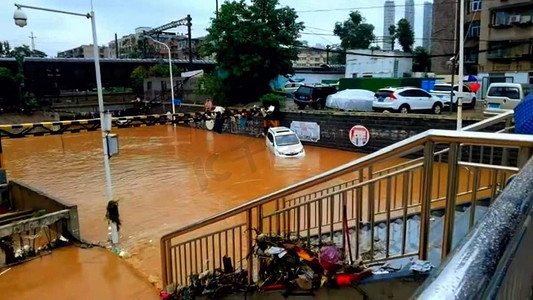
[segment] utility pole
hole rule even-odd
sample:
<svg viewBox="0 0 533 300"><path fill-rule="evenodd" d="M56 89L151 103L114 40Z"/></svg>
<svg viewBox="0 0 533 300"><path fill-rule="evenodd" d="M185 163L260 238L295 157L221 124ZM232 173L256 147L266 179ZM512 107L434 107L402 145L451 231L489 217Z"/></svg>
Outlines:
<svg viewBox="0 0 533 300"><path fill-rule="evenodd" d="M458 57L459 51L459 41L460 37L459 30L459 26L461 26L459 14L461 9L461 1L457 1L457 4L455 16L455 29L454 33L455 37L454 40L454 56L452 62L452 70L450 98L450 112L453 113L453 106L454 108L453 99L455 94L454 90L455 74L457 70Z"/></svg>
<svg viewBox="0 0 533 300"><path fill-rule="evenodd" d="M35 43L34 41L37 37L33 35L33 32L30 33L32 34L28 37L31 39L31 50L34 51L35 51Z"/></svg>
<svg viewBox="0 0 533 300"><path fill-rule="evenodd" d="M189 57L189 71L193 70L192 69L193 60L192 57L192 38L191 34L192 20L191 16L188 13L187 18L188 36Z"/></svg>
<svg viewBox="0 0 533 300"><path fill-rule="evenodd" d="M117 35L115 32L115 49L116 57L118 60L119 56L119 48Z"/></svg>
<svg viewBox="0 0 533 300"><path fill-rule="evenodd" d="M330 49L330 45L327 45L326 48L327 51L326 52L327 55L326 60L326 64L329 65L329 57Z"/></svg>
<svg viewBox="0 0 533 300"><path fill-rule="evenodd" d="M218 18L218 11L219 9L218 0L216 0L216 18Z"/></svg>
<svg viewBox="0 0 533 300"><path fill-rule="evenodd" d="M457 110L457 130L462 130L462 102L464 79L464 46L465 42L464 35L464 22L465 4L465 0L459 0L460 6L459 19L460 25L459 30L460 34L459 45L459 66L458 71L459 81L457 100L458 105Z"/></svg>

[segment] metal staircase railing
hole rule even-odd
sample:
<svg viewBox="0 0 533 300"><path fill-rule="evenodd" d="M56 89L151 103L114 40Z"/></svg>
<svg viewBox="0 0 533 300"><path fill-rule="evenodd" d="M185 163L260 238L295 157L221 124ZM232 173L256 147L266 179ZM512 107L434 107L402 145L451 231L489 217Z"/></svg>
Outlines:
<svg viewBox="0 0 533 300"><path fill-rule="evenodd" d="M187 284L189 275L222 267L224 255L231 257L235 263L236 269L247 269L250 282L257 277L257 262L250 254L257 232L298 237L307 241L315 240L322 241L331 239L347 230L342 224L347 221L352 229L366 223L370 228L370 238L366 237L368 247L364 249L360 245L364 237L356 230L354 247L346 247L346 239L342 242L346 251L351 251L356 258L371 261L392 258L389 248L389 238L381 245L375 244L373 228L377 221L390 223L392 218L406 219L409 214L419 214L420 220L418 251L406 254L405 245L395 257L417 255L422 259L428 259L429 210L436 207L444 207L446 218L443 235L442 250L443 258L450 252L453 228L453 212L457 203L473 202L482 197L494 197L502 190L507 178L518 171L524 162L530 157L533 146L533 137L513 134L434 130L429 130L359 159L209 218L189 225L161 237L162 280L164 285L171 283ZM383 170L386 162L419 153L423 149L423 159L408 166L376 175L373 170ZM516 163L512 165L502 165L502 154L509 149L518 149ZM481 157L480 162L473 159L462 159L460 145L470 148L474 158ZM435 147L450 148L440 163L435 157ZM482 155L479 147L490 147L491 151ZM316 191L316 187L323 185L329 188ZM405 244L405 228L401 243ZM300 199L291 203L286 199Z"/></svg>

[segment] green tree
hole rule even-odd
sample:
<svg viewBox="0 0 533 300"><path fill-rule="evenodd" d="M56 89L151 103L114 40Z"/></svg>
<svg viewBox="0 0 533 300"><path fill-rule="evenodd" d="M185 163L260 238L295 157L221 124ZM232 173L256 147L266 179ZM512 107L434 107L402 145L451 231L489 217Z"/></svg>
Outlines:
<svg viewBox="0 0 533 300"><path fill-rule="evenodd" d="M394 25L390 25L390 27L388 29L390 37L389 36L391 45L391 50L394 50L395 42L396 30L396 26Z"/></svg>
<svg viewBox="0 0 533 300"><path fill-rule="evenodd" d="M375 39L375 35L373 34L374 26L365 22L365 20L358 11L350 12L349 19L343 22L344 23L338 22L336 24L333 33L341 39L341 47L345 49L368 49L371 44Z"/></svg>
<svg viewBox="0 0 533 300"><path fill-rule="evenodd" d="M394 37L396 38L401 46L403 51L406 52L410 52L412 51L412 47L414 43L414 33L411 28L411 26L407 20L405 19L400 19L397 24Z"/></svg>
<svg viewBox="0 0 533 300"><path fill-rule="evenodd" d="M159 64L152 66L148 71L148 76L159 77L170 77L170 72L168 64ZM173 78L174 77L179 77L181 70L174 65L172 65Z"/></svg>
<svg viewBox="0 0 533 300"><path fill-rule="evenodd" d="M336 49L332 49L332 52L330 52L330 64L337 65L345 65L346 63L346 51L342 49L338 48Z"/></svg>
<svg viewBox="0 0 533 300"><path fill-rule="evenodd" d="M130 76L131 82L131 86L134 92L138 94L142 93L143 91L143 85L144 79L148 77L149 76L149 72L147 68L143 66L138 66L131 72Z"/></svg>
<svg viewBox="0 0 533 300"><path fill-rule="evenodd" d="M5 57L10 56L10 54L11 50L10 45L8 41L3 41L5 42L0 42L0 57Z"/></svg>
<svg viewBox="0 0 533 300"><path fill-rule="evenodd" d="M17 98L17 90L15 82L15 77L12 73L10 69L4 67L0 67L0 107L4 106L11 102Z"/></svg>
<svg viewBox="0 0 533 300"><path fill-rule="evenodd" d="M31 50L29 46L27 45L21 45L23 46L16 47L10 52L8 56L15 57L15 58L22 57L22 58L27 57L44 57L48 56L44 52L37 50Z"/></svg>
<svg viewBox="0 0 533 300"><path fill-rule="evenodd" d="M221 89L216 94L221 98L215 99L219 104L226 100L230 103L246 103L256 101L263 95L271 91L269 82L281 74L287 74L292 72L292 61L297 59L297 55L301 44L298 40L299 33L304 27L302 22L296 22L297 15L294 9L287 7L278 7L278 0L251 0L250 6L244 0L226 2L220 7L218 17L213 19L202 48L203 55L208 56L213 55L218 63L216 73L222 84L216 86Z"/></svg>
<svg viewBox="0 0 533 300"><path fill-rule="evenodd" d="M414 57L413 62L413 72L426 72L430 71L431 65L431 60L429 56L429 54L425 48L419 46L414 49L413 54Z"/></svg>
<svg viewBox="0 0 533 300"><path fill-rule="evenodd" d="M216 105L224 105L228 104L224 98L224 90L225 92L223 80L215 73L209 73L211 74L206 74L200 78L198 86L199 88L196 94L203 96L207 95L215 99L219 99Z"/></svg>

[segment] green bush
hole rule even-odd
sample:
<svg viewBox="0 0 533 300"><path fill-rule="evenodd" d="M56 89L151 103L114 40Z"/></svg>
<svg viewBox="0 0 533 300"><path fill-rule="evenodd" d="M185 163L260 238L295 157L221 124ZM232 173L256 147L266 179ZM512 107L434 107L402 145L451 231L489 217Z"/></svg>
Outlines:
<svg viewBox="0 0 533 300"><path fill-rule="evenodd" d="M264 107L265 105L265 103L269 105L272 105L273 102L278 102L280 108L285 108L286 106L286 104L287 98L281 95L274 93L270 93L263 95L260 99L261 106Z"/></svg>

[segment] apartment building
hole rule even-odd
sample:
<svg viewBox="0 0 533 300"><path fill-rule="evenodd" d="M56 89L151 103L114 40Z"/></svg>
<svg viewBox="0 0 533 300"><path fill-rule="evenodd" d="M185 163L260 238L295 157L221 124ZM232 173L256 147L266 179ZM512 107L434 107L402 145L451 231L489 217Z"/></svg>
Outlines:
<svg viewBox="0 0 533 300"><path fill-rule="evenodd" d="M134 53L137 55L145 55L149 58L168 58L168 49L164 46L143 37L144 32L151 30L151 27L136 27L135 33L124 36L118 39L118 48L119 58L127 58ZM188 39L186 35L164 32L160 34L152 37L157 40L169 46L171 53L173 59L189 59L189 55L193 55L193 59L200 59L199 46L202 38L196 38L191 40L191 46L192 50L189 50ZM116 48L117 46L114 40L108 43L111 57L116 58ZM155 50L155 53L150 53L146 51L147 47Z"/></svg>
<svg viewBox="0 0 533 300"><path fill-rule="evenodd" d="M480 79L486 83L495 80L503 80L524 83L533 83L533 0L467 0L465 4L465 74L477 74ZM432 43L433 49L432 54L452 54L454 50L454 27L455 18L451 16L451 12L455 13L458 9L452 7L456 1L444 0L436 0L434 4L434 15ZM449 57L433 57L432 62L433 71L438 74L449 74L451 70L449 60L453 55ZM448 7L450 16L443 17L447 12L444 7ZM491 79L483 80L487 77Z"/></svg>
<svg viewBox="0 0 533 300"><path fill-rule="evenodd" d="M322 65L327 64L327 51L323 50L315 49L301 49L298 55L298 59L292 63L294 67L319 67Z"/></svg>
<svg viewBox="0 0 533 300"><path fill-rule="evenodd" d="M82 45L68 50L62 51L57 53L57 57L60 58L94 58L94 52L93 45L91 44L89 45ZM104 46L100 46L99 49L99 57L102 58L108 58L110 54L109 49L109 48Z"/></svg>
<svg viewBox="0 0 533 300"><path fill-rule="evenodd" d="M384 23L383 32L383 38L384 36L383 45L383 50L393 50L393 45L389 30L390 26L395 25L395 4L393 0L386 0L384 6L384 18L383 25Z"/></svg>
<svg viewBox="0 0 533 300"><path fill-rule="evenodd" d="M514 82L527 83L533 83L533 1L529 0L508 0L504 1L479 1L483 7L481 11L478 63L478 73L480 77L490 76L495 77L499 76L512 77ZM469 1L473 3L478 1Z"/></svg>
<svg viewBox="0 0 533 300"><path fill-rule="evenodd" d="M424 8L423 13L424 18L423 21L424 26L423 27L423 47L429 52L431 49L431 37L433 21L433 3L426 1L425 0L423 7Z"/></svg>

